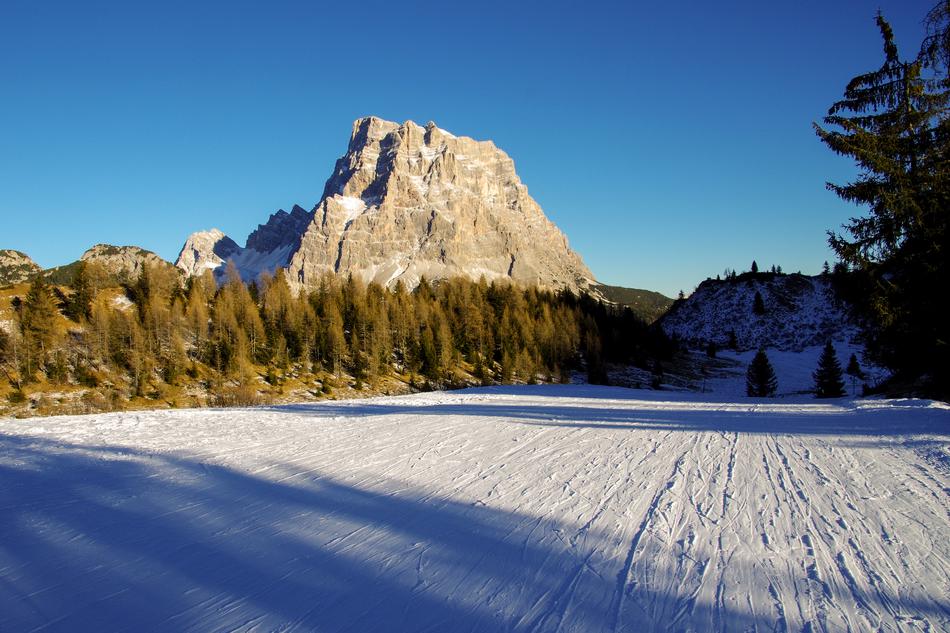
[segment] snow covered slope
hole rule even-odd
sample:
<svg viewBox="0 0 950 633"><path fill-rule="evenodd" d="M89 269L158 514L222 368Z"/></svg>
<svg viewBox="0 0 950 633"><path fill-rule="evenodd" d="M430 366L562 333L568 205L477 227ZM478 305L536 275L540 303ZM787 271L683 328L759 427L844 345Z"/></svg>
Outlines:
<svg viewBox="0 0 950 633"><path fill-rule="evenodd" d="M806 347L823 344L828 340L851 341L858 331L848 314L846 307L838 301L829 281L819 276L810 277L799 274L745 273L736 279L704 281L688 298L675 304L659 321L665 332L695 346L704 346L710 342L726 348L730 340L730 333L734 333L739 350L757 349L762 346L789 351L799 351ZM753 310L756 292L761 296L764 313L758 314Z"/></svg>
<svg viewBox="0 0 950 633"><path fill-rule="evenodd" d="M0 422L0 631L648 631L950 630L950 409L928 401L850 401L706 399L699 395L584 386L494 388L381 399L254 409L134 412Z"/></svg>

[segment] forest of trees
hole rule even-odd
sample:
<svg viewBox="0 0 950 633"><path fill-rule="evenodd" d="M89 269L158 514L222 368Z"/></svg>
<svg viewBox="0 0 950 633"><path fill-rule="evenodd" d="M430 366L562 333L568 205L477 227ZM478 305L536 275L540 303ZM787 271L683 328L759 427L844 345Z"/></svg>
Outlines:
<svg viewBox="0 0 950 633"><path fill-rule="evenodd" d="M316 385L326 393L344 382L358 390L382 377L399 376L417 388L499 382L567 381L571 371L585 371L592 382L606 381L606 363L632 363L646 368L670 354L670 343L658 329L649 327L626 308L605 304L590 297L459 278L432 284L424 280L411 293L400 284L393 289L327 274L312 292L293 293L282 272L246 285L232 269L224 283L218 285L210 272L183 282L174 268L150 267L120 289L98 288L93 271L81 263L69 287L51 287L42 275L35 277L24 296L12 299L18 327L0 337L0 369L12 388L10 399L21 398L24 390L37 381L94 388L108 385L114 398L159 398L164 386L200 383L223 404L252 402L260 389L277 388L290 376Z"/></svg>

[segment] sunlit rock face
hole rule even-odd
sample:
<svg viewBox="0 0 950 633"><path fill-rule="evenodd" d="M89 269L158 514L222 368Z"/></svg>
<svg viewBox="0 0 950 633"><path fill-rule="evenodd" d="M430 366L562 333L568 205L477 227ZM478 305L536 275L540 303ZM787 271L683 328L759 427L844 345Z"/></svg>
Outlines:
<svg viewBox="0 0 950 633"><path fill-rule="evenodd" d="M0 286L12 284L20 283L29 279L43 269L32 260L29 256L22 252L10 249L0 249Z"/></svg>
<svg viewBox="0 0 950 633"><path fill-rule="evenodd" d="M410 121L399 124L368 116L354 122L348 148L326 183L322 199L310 213L296 206L291 213L277 212L248 238L246 247L220 259L218 269L231 259L246 278L277 267L287 268L289 281L296 287L312 287L325 272L348 274L391 287L399 280L413 288L422 277L433 280L457 276L506 280L552 288L586 289L594 277L578 255L569 248L565 235L546 217L516 173L513 160L490 141L478 141L448 133L430 122L424 128ZM214 262L206 247L191 258L197 262ZM179 266L187 272L204 268L179 260Z"/></svg>

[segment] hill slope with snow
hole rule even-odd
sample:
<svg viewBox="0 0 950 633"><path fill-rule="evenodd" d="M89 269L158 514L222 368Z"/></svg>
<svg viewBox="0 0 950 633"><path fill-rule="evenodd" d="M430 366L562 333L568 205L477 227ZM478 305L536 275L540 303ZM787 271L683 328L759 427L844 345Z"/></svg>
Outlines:
<svg viewBox="0 0 950 633"><path fill-rule="evenodd" d="M728 346L734 332L738 351L768 347L788 351L799 351L807 347L823 344L828 340L852 341L859 332L848 313L847 307L838 300L829 280L819 276L811 277L798 274L746 273L736 279L706 280L687 299L676 302L660 321L665 332L689 344L701 347L713 342L721 348ZM756 292L761 296L764 312L757 315L754 310Z"/></svg>
<svg viewBox="0 0 950 633"><path fill-rule="evenodd" d="M480 389L358 401L251 409L166 411L0 421L0 630L387 631L947 630L950 626L949 409L928 401L819 401L791 398L770 401L585 386L543 386Z"/></svg>

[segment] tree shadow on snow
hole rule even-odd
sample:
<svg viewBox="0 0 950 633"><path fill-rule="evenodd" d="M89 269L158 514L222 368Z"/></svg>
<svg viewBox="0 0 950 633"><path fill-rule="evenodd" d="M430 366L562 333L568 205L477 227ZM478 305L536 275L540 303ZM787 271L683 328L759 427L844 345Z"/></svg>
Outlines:
<svg viewBox="0 0 950 633"><path fill-rule="evenodd" d="M322 417L344 416L351 417L396 415L467 416L509 420L530 425L625 430L706 432L792 435L890 437L923 434L950 437L950 415L946 410L927 407L919 402L890 403L886 406L854 406L848 401L819 401L792 404L774 400L751 399L747 402L711 402L691 401L667 403L641 400L631 407L596 405L597 399L591 399L591 406L558 405L558 397L540 399L536 405L481 402L477 401L439 404L404 404L357 402L299 404L270 407L270 411Z"/></svg>
<svg viewBox="0 0 950 633"><path fill-rule="evenodd" d="M67 444L0 434L0 631L48 630L65 631L131 630L136 631L292 630L307 631L547 631L559 628L588 631L665 629L670 622L653 622L645 607L654 598L644 586L621 583L623 560L603 562L617 574L597 576L583 558L596 553L596 539L586 551L572 548L561 536L578 530L551 520L448 499L383 478L357 487L325 475L278 464L262 476L205 463L191 457L142 452L119 447ZM685 617L679 626L725 623L730 630L773 629L775 616L692 602L682 595ZM946 606L904 604L905 608L946 613Z"/></svg>

